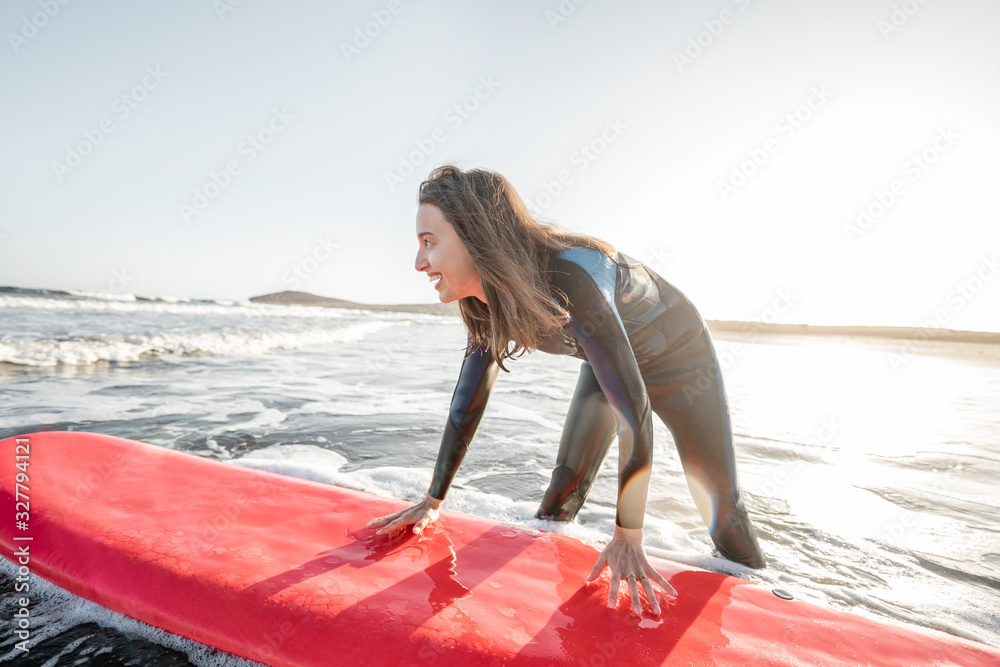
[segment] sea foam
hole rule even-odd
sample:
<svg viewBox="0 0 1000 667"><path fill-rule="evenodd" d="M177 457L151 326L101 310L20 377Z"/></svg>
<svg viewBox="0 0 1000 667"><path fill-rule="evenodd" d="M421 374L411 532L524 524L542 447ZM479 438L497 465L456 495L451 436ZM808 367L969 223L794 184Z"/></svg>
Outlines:
<svg viewBox="0 0 1000 667"><path fill-rule="evenodd" d="M119 335L95 335L72 338L68 340L52 339L28 340L0 339L0 362L29 366L85 365L103 361L130 362L173 355L211 354L216 355L254 355L277 350L356 341L384 328L409 324L404 320L364 322L350 324L334 329L319 328L293 332L282 331L243 333L209 332L185 334L166 333L123 336Z"/></svg>

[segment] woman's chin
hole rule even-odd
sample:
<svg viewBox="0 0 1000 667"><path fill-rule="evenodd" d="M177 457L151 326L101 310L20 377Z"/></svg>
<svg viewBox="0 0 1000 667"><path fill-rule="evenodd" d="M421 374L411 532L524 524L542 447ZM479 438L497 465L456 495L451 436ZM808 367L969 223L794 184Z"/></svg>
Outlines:
<svg viewBox="0 0 1000 667"><path fill-rule="evenodd" d="M444 288L438 291L438 298L441 303L450 303L461 299L469 295L449 289L446 285Z"/></svg>

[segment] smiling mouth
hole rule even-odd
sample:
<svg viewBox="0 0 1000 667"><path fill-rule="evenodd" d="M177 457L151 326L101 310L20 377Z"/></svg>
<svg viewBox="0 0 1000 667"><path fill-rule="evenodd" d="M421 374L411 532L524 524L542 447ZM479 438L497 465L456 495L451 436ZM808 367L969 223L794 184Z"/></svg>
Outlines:
<svg viewBox="0 0 1000 667"><path fill-rule="evenodd" d="M429 278L431 282L435 283L435 288L439 285L441 280L443 279L443 275L439 273L435 273L433 274L428 274Z"/></svg>

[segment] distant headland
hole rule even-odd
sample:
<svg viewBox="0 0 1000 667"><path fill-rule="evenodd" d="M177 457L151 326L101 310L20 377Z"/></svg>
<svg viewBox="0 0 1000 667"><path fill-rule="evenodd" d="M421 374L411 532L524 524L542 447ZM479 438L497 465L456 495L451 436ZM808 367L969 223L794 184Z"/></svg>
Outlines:
<svg viewBox="0 0 1000 667"><path fill-rule="evenodd" d="M459 310L457 302L448 303L412 304L397 304L393 305L373 304L365 304L344 300L320 296L304 292L294 291L281 292L252 297L248 300L255 303L283 305L311 306L383 311L395 311L437 315L458 316Z"/></svg>

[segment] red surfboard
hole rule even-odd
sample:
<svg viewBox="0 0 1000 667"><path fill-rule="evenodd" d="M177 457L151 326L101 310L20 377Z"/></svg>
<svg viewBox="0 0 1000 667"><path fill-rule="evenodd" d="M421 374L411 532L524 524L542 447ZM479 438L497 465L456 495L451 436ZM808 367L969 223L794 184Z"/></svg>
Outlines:
<svg viewBox="0 0 1000 667"><path fill-rule="evenodd" d="M512 526L444 510L436 528L393 542L378 538L365 522L409 505L404 502L211 460L161 447L105 435L76 432L40 432L0 441L0 512L3 522L0 550L7 559L75 594L159 628L270 665L629 665L1000 665L1000 650L917 627L877 621L797 600L787 600L752 582L650 558L678 592L677 598L661 595L663 614L635 616L623 601L615 611L606 608L607 575L590 585L585 581L600 549L567 536Z"/></svg>

